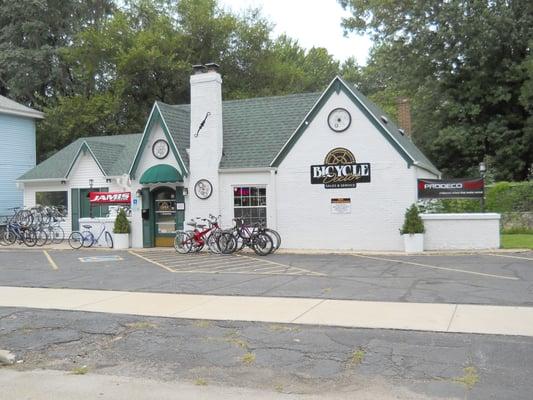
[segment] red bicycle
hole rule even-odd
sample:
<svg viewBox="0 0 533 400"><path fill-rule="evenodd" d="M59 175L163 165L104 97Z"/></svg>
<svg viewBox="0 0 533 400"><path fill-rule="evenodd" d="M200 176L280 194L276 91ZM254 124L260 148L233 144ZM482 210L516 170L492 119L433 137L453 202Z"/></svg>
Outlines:
<svg viewBox="0 0 533 400"><path fill-rule="evenodd" d="M184 231L177 231L174 243L174 247L177 252L183 254L191 252L198 252L202 250L206 244L211 252L220 253L218 245L218 237L221 231L221 229L218 223L218 218L210 214L209 219L198 217L188 222L187 225L192 226L194 230ZM205 223L198 222L196 221L204 221Z"/></svg>

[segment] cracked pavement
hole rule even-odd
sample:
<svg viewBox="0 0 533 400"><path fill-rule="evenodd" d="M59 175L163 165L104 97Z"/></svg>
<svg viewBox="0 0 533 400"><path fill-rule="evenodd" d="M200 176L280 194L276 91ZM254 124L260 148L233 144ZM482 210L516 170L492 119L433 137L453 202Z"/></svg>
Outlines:
<svg viewBox="0 0 533 400"><path fill-rule="evenodd" d="M155 380L159 382L185 382L202 385L258 389L271 394L289 393L317 394L325 398L332 393L334 398L405 399L530 399L533 386L533 338L370 329L357 329L244 322L174 319L82 312L8 308L0 308L0 348L13 352L23 362L0 368L0 383L12 371L54 370L69 373L87 365L88 374L77 379L100 376ZM124 261L93 263L80 263L78 257L110 253L94 251L48 251L59 269L54 271L41 251L0 251L0 286L96 289L153 292L294 297L412 302L461 303L533 306L533 252L494 256L486 254L471 255L397 256L367 258L350 255L312 255L276 254L268 257L272 261L323 273L327 276L300 276L233 274L173 273L125 252L118 253Z"/></svg>
<svg viewBox="0 0 533 400"><path fill-rule="evenodd" d="M3 370L25 371L39 369L70 371L86 366L89 374L155 379L162 381L204 382L208 385L251 388L275 392L316 394L325 393L364 393L376 387L387 391L391 398L530 399L533 371L533 338L340 328L255 323L165 319L78 312L2 308L0 312L0 347L12 351L22 362L0 369L0 377ZM477 377L471 388L462 381L467 367L473 368ZM253 354L253 361L245 362L245 354Z"/></svg>

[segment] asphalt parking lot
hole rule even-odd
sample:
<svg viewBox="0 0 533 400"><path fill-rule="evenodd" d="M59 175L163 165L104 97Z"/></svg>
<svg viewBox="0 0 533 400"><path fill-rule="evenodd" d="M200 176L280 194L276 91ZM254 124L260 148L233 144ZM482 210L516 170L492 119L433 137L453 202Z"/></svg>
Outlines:
<svg viewBox="0 0 533 400"><path fill-rule="evenodd" d="M98 251L0 249L0 286L11 286L119 290L176 293L325 298L338 299L415 302L482 304L533 306L533 252L448 255L420 255L416 256L390 255L323 254L319 255L301 254L276 254L265 257L257 257L251 253L232 257L205 254L193 255L180 255L170 250Z"/></svg>

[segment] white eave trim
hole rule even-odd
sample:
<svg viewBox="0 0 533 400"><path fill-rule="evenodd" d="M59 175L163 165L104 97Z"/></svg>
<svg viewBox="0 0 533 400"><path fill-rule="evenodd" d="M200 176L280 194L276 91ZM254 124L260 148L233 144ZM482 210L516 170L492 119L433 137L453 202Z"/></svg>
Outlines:
<svg viewBox="0 0 533 400"><path fill-rule="evenodd" d="M416 161L412 164L419 168L423 169L436 175L440 178L441 176L441 172L438 170L421 163L417 161Z"/></svg>
<svg viewBox="0 0 533 400"><path fill-rule="evenodd" d="M27 117L35 119L44 119L44 113L37 111L26 111L18 110L7 108L0 108L0 114L5 114L18 116Z"/></svg>
<svg viewBox="0 0 533 400"><path fill-rule="evenodd" d="M264 172L277 171L277 167L257 167L253 168L222 168L218 169L219 173L245 173Z"/></svg>
<svg viewBox="0 0 533 400"><path fill-rule="evenodd" d="M26 183L35 183L44 182L42 183L49 182L56 182L67 181L68 183L68 179L64 178L44 178L40 179L19 179L15 180L15 182Z"/></svg>
<svg viewBox="0 0 533 400"><path fill-rule="evenodd" d="M169 135L173 145L176 150L176 152L181 162L181 164L185 170L185 175L189 175L189 172L185 163L181 156L179 149L174 140L163 115L158 105L157 101L156 100L155 104L161 117L161 119Z"/></svg>
<svg viewBox="0 0 533 400"><path fill-rule="evenodd" d="M67 175L61 180L67 180L67 179L70 175L74 166L77 161L84 146L85 145L89 151L93 159L99 168L102 174L106 179L108 177L107 176L105 172L97 158L95 156L87 141L83 141L80 146L77 153L68 169Z"/></svg>

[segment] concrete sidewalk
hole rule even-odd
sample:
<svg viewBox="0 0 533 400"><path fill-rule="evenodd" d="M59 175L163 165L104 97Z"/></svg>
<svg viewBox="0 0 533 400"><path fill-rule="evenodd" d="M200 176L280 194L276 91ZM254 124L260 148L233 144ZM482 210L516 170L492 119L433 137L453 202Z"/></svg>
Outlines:
<svg viewBox="0 0 533 400"><path fill-rule="evenodd" d="M267 322L335 326L358 328L374 328L445 332L533 336L533 308L527 307L492 306L477 305L335 300L302 298L197 295L93 290L6 287L0 287L0 307L20 307L110 313L176 318Z"/></svg>

